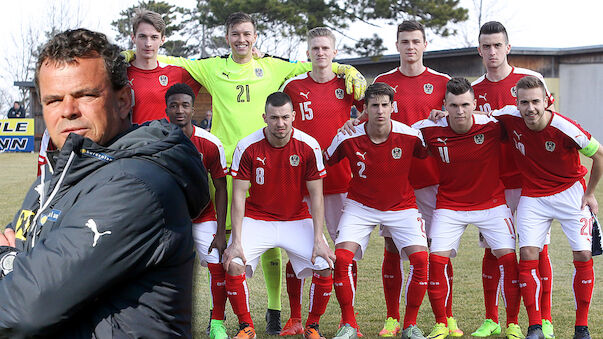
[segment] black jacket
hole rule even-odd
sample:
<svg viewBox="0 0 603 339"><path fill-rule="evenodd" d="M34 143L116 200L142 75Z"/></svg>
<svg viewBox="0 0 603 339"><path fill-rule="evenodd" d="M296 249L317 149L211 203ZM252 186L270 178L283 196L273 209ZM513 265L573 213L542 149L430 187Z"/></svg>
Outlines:
<svg viewBox="0 0 603 339"><path fill-rule="evenodd" d="M207 176L195 147L180 129L163 121L156 121L131 130L120 136L106 148L72 133L55 159L54 170L49 180L40 185L41 178L33 185L11 227L15 228L23 248L14 260L13 271L0 280L0 337L123 338L153 338L192 337L191 327L193 250L190 220L201 212L209 200Z"/></svg>

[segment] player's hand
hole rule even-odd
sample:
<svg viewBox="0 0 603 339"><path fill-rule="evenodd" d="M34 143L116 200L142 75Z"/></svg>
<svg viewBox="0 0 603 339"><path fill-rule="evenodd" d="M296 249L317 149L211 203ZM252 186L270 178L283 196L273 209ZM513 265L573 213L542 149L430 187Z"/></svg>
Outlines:
<svg viewBox="0 0 603 339"><path fill-rule="evenodd" d="M16 247L16 238L14 230L10 228L5 228L3 236L1 233L0 236L0 246L5 246Z"/></svg>
<svg viewBox="0 0 603 339"><path fill-rule="evenodd" d="M433 109L431 111L428 119L435 122L436 121L447 116L448 116L448 112L439 110Z"/></svg>
<svg viewBox="0 0 603 339"><path fill-rule="evenodd" d="M327 244L323 237L319 239L315 240L312 255L311 261L314 265L317 257L322 257L328 263L330 268L334 270L334 262L336 258L333 252Z"/></svg>
<svg viewBox="0 0 603 339"><path fill-rule="evenodd" d="M360 122L360 120L356 118L349 120L345 122L343 126L339 128L337 132L350 135L350 136L354 134L355 130L355 126L357 126Z"/></svg>
<svg viewBox="0 0 603 339"><path fill-rule="evenodd" d="M584 209L588 205L593 214L598 215L598 203L594 195L595 194L584 194L582 198L581 208Z"/></svg>
<svg viewBox="0 0 603 339"><path fill-rule="evenodd" d="M337 68L337 74L345 76L346 92L349 94L354 94L354 100L360 100L364 97L364 93L367 86L367 82L364 76L354 67L350 65L339 65Z"/></svg>
<svg viewBox="0 0 603 339"><path fill-rule="evenodd" d="M136 59L135 51L133 50L125 50L120 53L123 57L124 57L126 62L130 62Z"/></svg>
<svg viewBox="0 0 603 339"><path fill-rule="evenodd" d="M222 257L227 245L225 234L222 232L217 232L209 247L207 255L211 253L213 249L217 249L218 250L220 262L222 262Z"/></svg>
<svg viewBox="0 0 603 339"><path fill-rule="evenodd" d="M242 246L240 243L236 242L232 242L225 250L223 254L223 265L225 270L228 271L231 261L236 258L240 258L243 262L244 267L246 264L246 259L244 255Z"/></svg>
<svg viewBox="0 0 603 339"><path fill-rule="evenodd" d="M265 53L261 51L254 46L253 48L252 46L252 57L255 59L260 59L264 57L265 55Z"/></svg>

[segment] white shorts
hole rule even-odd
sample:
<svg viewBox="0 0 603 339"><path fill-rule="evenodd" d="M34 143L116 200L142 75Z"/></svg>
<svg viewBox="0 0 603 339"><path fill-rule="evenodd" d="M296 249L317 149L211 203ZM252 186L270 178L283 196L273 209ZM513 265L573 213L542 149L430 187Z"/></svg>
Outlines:
<svg viewBox="0 0 603 339"><path fill-rule="evenodd" d="M192 232L196 250L200 261L201 265L207 267L207 264L210 263L215 264L220 263L218 250L214 248L211 253L208 254L208 250L215 236L217 229L217 221L206 221L201 223L194 223L192 226Z"/></svg>
<svg viewBox="0 0 603 339"><path fill-rule="evenodd" d="M335 194L330 194L324 195L324 211L326 226L328 232L332 240L335 241L336 239L336 233L339 223L341 217L343 213L343 207L345 199L346 199L347 193L337 193ZM311 203L308 195L303 198L309 209L310 213L312 213L311 208Z"/></svg>
<svg viewBox="0 0 603 339"><path fill-rule="evenodd" d="M574 185L564 191L553 195L542 197L530 197L522 196L519 203L517 211L517 218L519 241L519 247L531 246L542 248L546 241L547 235L550 231L551 223L553 219L557 219L560 223L573 251L591 250L592 218L588 209L589 208L581 209L581 203L584 192L584 188L580 182L576 182Z"/></svg>
<svg viewBox="0 0 603 339"><path fill-rule="evenodd" d="M503 249L515 249L515 232L513 224L513 219L509 208L505 205L501 205L496 207L484 210L466 211L457 211L446 209L435 209L433 219L431 233L431 241L430 252L439 252L452 250L450 257L455 257L459 246L461 237L469 223L478 227L479 231L494 250Z"/></svg>
<svg viewBox="0 0 603 339"><path fill-rule="evenodd" d="M414 190L414 193L418 209L424 221L425 225L425 230L428 237L429 237L433 214L436 206L436 198L438 190L439 185L432 185L420 189ZM387 229L381 228L380 231L380 235L384 237L392 237L388 232L387 234Z"/></svg>
<svg viewBox="0 0 603 339"><path fill-rule="evenodd" d="M252 277L261 255L268 250L276 247L280 247L286 251L293 268L298 278L305 278L311 276L314 270L320 270L329 269L329 263L323 258L317 257L313 265L311 261L314 244L314 232L312 219L306 219L290 221L266 221L243 217L241 237L242 241L243 253L246 259L246 276ZM241 258L234 258L232 262L243 265ZM232 236L228 244L232 243ZM323 239L326 244L326 240L323 235Z"/></svg>
<svg viewBox="0 0 603 339"><path fill-rule="evenodd" d="M337 235L336 244L344 242L353 242L360 245L360 250L355 253L355 259L358 260L362 258L367 247L371 233L375 226L379 224L391 236L403 259L408 259L405 253L402 249L412 245L427 246L427 240L424 228L424 222L417 209L409 209L398 211L382 211L369 207L350 199L346 199L344 203L344 211L338 228Z"/></svg>

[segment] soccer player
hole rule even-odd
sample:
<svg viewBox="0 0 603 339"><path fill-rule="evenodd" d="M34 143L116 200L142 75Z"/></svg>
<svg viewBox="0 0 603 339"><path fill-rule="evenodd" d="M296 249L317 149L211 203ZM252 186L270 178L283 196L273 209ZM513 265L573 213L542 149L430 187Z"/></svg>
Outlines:
<svg viewBox="0 0 603 339"><path fill-rule="evenodd" d="M129 81L134 93L134 103L132 117L132 122L138 125L147 121L165 118L165 103L162 99L169 88L176 83L185 83L191 87L194 93L199 93L200 84L194 80L184 68L164 64L157 62L158 51L165 40L165 33L166 25L160 14L144 9L139 9L132 23L132 41L136 47L136 59L130 62L127 72Z"/></svg>
<svg viewBox="0 0 603 339"><path fill-rule="evenodd" d="M468 224L475 224L492 247L492 251L497 259L496 267L500 270L503 277L502 288L507 310L507 328L505 334L507 338L524 338L518 323L520 300L517 261L515 251L515 233L511 211L506 204L503 185L500 179L499 169L500 141L503 136L502 128L496 120L485 115L473 115L476 103L472 87L465 78L452 78L447 85L445 107L449 117L434 122L428 119L415 123L413 127L420 128L431 153L436 155L440 176L436 207L432 218L429 269L429 297L435 317L436 323L428 338L444 338L449 335L446 311L447 296L450 292L446 273L451 258L456 256L461 237Z"/></svg>
<svg viewBox="0 0 603 339"><path fill-rule="evenodd" d="M221 262L221 255L226 247L225 224L227 201L226 179L227 169L223 146L217 137L202 129L193 125L191 121L194 110L195 93L191 87L183 83L178 83L171 86L165 94L166 112L170 122L179 126L187 137L191 140L198 150L204 165L211 176L215 190L215 205L210 201L202 214L193 220L193 236L201 265L208 267L210 274L210 287L213 308L209 338L214 339L228 339L223 322L226 299L225 280L225 271Z"/></svg>
<svg viewBox="0 0 603 339"><path fill-rule="evenodd" d="M510 66L507 60L507 56L511 49L505 27L500 22L492 21L484 24L480 30L478 51L483 60L486 73L472 83L479 111L487 112L516 104L516 93L515 84L522 78L528 75L537 76L544 82L541 74L530 70ZM497 264L497 260L480 235L480 245L486 247L482 263L482 279L484 291L485 315L485 321L471 336L486 337L495 334L500 334L501 330L498 319L498 297L500 274ZM549 235L539 255L539 269L541 273L542 298L541 303L541 308L543 331L547 339L554 338L551 314L552 284L553 273L548 251ZM521 176L512 158L512 145L508 143L501 143L501 178L505 187L505 195L507 203L514 214L521 194ZM552 110L553 98L547 90L548 103Z"/></svg>
<svg viewBox="0 0 603 339"><path fill-rule="evenodd" d="M322 179L326 174L318 142L308 135L292 127L295 113L290 99L286 93L276 92L267 97L264 118L267 125L241 140L236 147L230 172L234 179L232 201L232 234L223 258L226 271L226 289L234 312L239 319L240 329L235 338L256 338L255 332L249 309L246 274L251 277L261 254L274 247L280 247L286 250L296 275L301 278L312 275L311 306L304 334L305 338L318 339L322 337L318 330L318 322L329 301L332 285L331 271L333 255L322 233L324 216ZM313 213L311 217L302 194L302 185L307 186ZM249 197L245 199L248 189Z"/></svg>
<svg viewBox="0 0 603 339"><path fill-rule="evenodd" d="M336 39L333 33L327 27L317 27L308 32L308 47L307 54L312 63L312 71L297 76L287 81L283 86L282 91L291 97L294 109L299 113L293 123L294 127L308 133L316 139L323 150L329 146L339 127L350 119L351 106L355 105L360 106L354 99L353 95L345 93L345 82L343 78L337 76L332 70L332 61L336 54L335 43ZM343 204L351 175L351 171L348 161L344 160L333 166L327 166L327 176L323 181L324 205L326 226L331 239L335 242L337 229L343 208ZM281 335L294 335L303 333L303 328L301 324L301 298L304 282L296 277L290 262L286 266L286 281L291 311L291 316L282 330ZM307 191L304 191L305 201L309 199ZM355 261L354 261L354 278L356 282Z"/></svg>
<svg viewBox="0 0 603 339"><path fill-rule="evenodd" d="M591 240L592 220L589 209L596 215L598 207L594 192L603 172L603 150L592 136L573 121L555 112L546 109L548 101L544 84L538 77L526 76L516 83L517 107L509 106L492 113L503 125L514 144L513 157L522 176L522 193L517 209L517 219L520 253L519 276L521 292L528 315L530 325L526 339L544 338L540 303L541 285L539 263L539 255L553 219L559 220L573 251L574 267L573 288L576 308L575 339L590 338L588 327L588 312L594 285L594 275L591 251ZM584 176L588 171L581 165L579 153L593 159L589 183L585 185Z"/></svg>
<svg viewBox="0 0 603 339"><path fill-rule="evenodd" d="M218 137L224 145L227 163L231 161L237 142L263 126L262 114L265 101L268 95L278 90L286 79L311 70L311 63L294 63L278 58L269 56L257 59L252 58L252 49L257 39L257 35L254 18L247 14L239 12L230 15L226 21L226 40L232 52L226 56L192 60L181 58L159 56L159 60L183 67L211 93L213 117L211 133ZM268 295L267 326L268 334L279 334L281 329L280 318L281 300L281 277L282 271L280 250L276 249L266 252L262 258L262 267L266 282ZM362 97L367 81L351 66L334 64L333 68L340 74L346 74L346 90L351 93L354 86L354 94L358 99ZM226 179L230 190L232 189L232 179ZM227 214L227 224L229 219Z"/></svg>
<svg viewBox="0 0 603 339"><path fill-rule="evenodd" d="M443 104L446 85L450 77L424 66L423 59L423 54L427 46L424 27L419 22L407 20L401 23L397 29L397 36L396 47L400 55L400 66L388 72L378 75L373 82L383 82L391 86L395 90L393 120L410 125L428 117L432 109L441 109ZM385 245L384 258L382 266L382 277L387 310L386 320L383 328L379 335L383 337L395 337L400 329L399 322L400 316L399 311L400 297L403 281L400 258L392 240L385 232ZM434 158L430 156L423 160L418 160L413 162L410 173L410 181L415 191L416 203L425 223L427 235L430 236L430 229L432 214L435 207L438 179L437 167ZM462 336L463 332L458 327L451 308L452 293L450 293L447 312L451 336ZM452 285L453 276L452 265L448 264L448 276ZM362 120L362 116L352 122L356 124Z"/></svg>
<svg viewBox="0 0 603 339"><path fill-rule="evenodd" d="M336 295L342 311L342 321L345 325L340 328L335 338L340 339L357 338L357 323L354 311L354 303L355 287L352 283L351 271L352 259L361 259L366 250L371 232L376 225L380 224L392 238L401 255L410 260L411 272L406 288L406 310L402 338L420 339L425 337L416 325L416 318L427 288L427 239L425 233L423 220L417 209L413 192L408 176L414 157L424 158L428 155L420 132L404 124L390 120L394 109L395 92L389 85L382 83L374 83L366 89L364 110L369 120L355 127L355 132L351 135L339 133L325 152L328 164L333 165L344 158L348 159L353 169L353 173L338 230L335 253L336 257L334 279Z"/></svg>

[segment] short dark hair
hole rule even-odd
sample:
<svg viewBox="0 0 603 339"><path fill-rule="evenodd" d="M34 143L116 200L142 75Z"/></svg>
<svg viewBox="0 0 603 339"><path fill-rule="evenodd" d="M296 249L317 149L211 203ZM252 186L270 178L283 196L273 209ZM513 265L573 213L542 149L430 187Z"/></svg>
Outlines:
<svg viewBox="0 0 603 339"><path fill-rule="evenodd" d="M377 96L388 96L390 101L393 102L394 97L395 93L394 89L389 85L385 83L378 82L372 84L368 86L365 92L365 103L368 104L368 100Z"/></svg>
<svg viewBox="0 0 603 339"><path fill-rule="evenodd" d="M424 42L426 39L425 30L423 25L417 21L413 20L405 20L400 24L398 26L396 36L396 40L398 40L399 34L400 32L404 32L421 31L423 38Z"/></svg>
<svg viewBox="0 0 603 339"><path fill-rule="evenodd" d="M503 33L504 38L507 45L509 41L508 36L506 29L503 24L497 21L489 21L482 25L478 36L478 42L481 35L485 34L486 35L490 34Z"/></svg>
<svg viewBox="0 0 603 339"><path fill-rule="evenodd" d="M445 97L449 93L455 95L460 95L469 92L474 96L474 91L471 85L467 79L462 77L454 77L449 80L446 86L446 90Z"/></svg>
<svg viewBox="0 0 603 339"><path fill-rule="evenodd" d="M256 24L255 21L249 14L241 12L236 12L231 14L227 17L227 18L225 22L226 34L228 34L230 29L233 25L246 22L250 22L253 26L255 32L256 28Z"/></svg>
<svg viewBox="0 0 603 339"><path fill-rule="evenodd" d="M166 91L165 98L166 105L167 105L169 97L176 94L183 94L188 95L192 98L191 102L194 104L195 99L195 95L194 92L190 86L184 83L177 83L173 85Z"/></svg>
<svg viewBox="0 0 603 339"><path fill-rule="evenodd" d="M146 23L151 25L164 37L166 29L166 24L160 14L143 8L135 9L136 14L132 21L132 34L135 35L140 24L142 23Z"/></svg>
<svg viewBox="0 0 603 339"><path fill-rule="evenodd" d="M541 88L546 94L545 86L542 80L537 77L533 76L525 76L518 81L516 85L516 90L522 89L526 89Z"/></svg>
<svg viewBox="0 0 603 339"><path fill-rule="evenodd" d="M88 30L81 28L70 30L59 33L52 38L44 45L37 62L34 80L39 95L39 75L42 65L46 63L53 63L57 65L70 64L77 63L77 58L85 59L92 58L102 58L104 62L108 78L111 83L113 90L118 90L128 85L127 70L127 64L124 58L120 53L120 48L116 45L109 42L105 34Z"/></svg>
<svg viewBox="0 0 603 339"><path fill-rule="evenodd" d="M265 111L267 111L268 105L269 105L273 107L280 107L286 105L287 103L291 105L292 107L292 101L290 97L286 93L282 92L274 92L267 97L265 107Z"/></svg>

